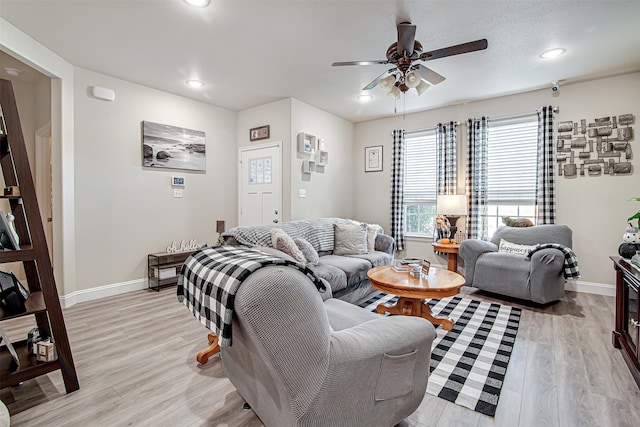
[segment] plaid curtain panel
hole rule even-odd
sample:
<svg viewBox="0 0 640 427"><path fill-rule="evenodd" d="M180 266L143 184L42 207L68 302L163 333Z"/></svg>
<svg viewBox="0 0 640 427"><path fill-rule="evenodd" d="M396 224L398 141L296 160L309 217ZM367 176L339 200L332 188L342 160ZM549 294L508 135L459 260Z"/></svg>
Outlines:
<svg viewBox="0 0 640 427"><path fill-rule="evenodd" d="M468 119L466 177L466 190L468 201L467 232L469 238L488 240L487 203L487 131L488 127L487 116L480 119Z"/></svg>
<svg viewBox="0 0 640 427"><path fill-rule="evenodd" d="M437 127L436 139L437 143L437 195L443 195L456 194L457 190L457 134L455 122L451 121L446 124L439 123Z"/></svg>
<svg viewBox="0 0 640 427"><path fill-rule="evenodd" d="M545 106L538 110L538 131L537 164L536 205L537 211L536 224L554 224L556 215L555 208L555 180L554 157L553 125L554 115L552 106Z"/></svg>
<svg viewBox="0 0 640 427"><path fill-rule="evenodd" d="M404 212L403 208L404 160L405 130L393 130L393 153L391 177L391 236L396 240L396 247L399 251L404 249Z"/></svg>

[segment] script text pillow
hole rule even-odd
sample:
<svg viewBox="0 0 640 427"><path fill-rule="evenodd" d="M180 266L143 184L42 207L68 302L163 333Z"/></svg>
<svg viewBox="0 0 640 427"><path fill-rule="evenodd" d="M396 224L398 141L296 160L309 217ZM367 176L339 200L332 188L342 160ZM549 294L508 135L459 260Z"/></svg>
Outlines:
<svg viewBox="0 0 640 427"><path fill-rule="evenodd" d="M535 248L535 245L524 245L512 243L505 240L501 238L499 248L499 252L503 252L516 254L521 255L527 255L529 251Z"/></svg>
<svg viewBox="0 0 640 427"><path fill-rule="evenodd" d="M367 230L365 224L354 224L335 224L334 230L335 236L334 255L354 255L367 253Z"/></svg>
<svg viewBox="0 0 640 427"><path fill-rule="evenodd" d="M300 238L296 238L294 241L298 248L303 254L307 263L313 265L317 265L319 262L319 257L318 253L312 245L311 243L304 239Z"/></svg>
<svg viewBox="0 0 640 427"><path fill-rule="evenodd" d="M289 255L294 258L298 262L303 264L307 263L304 255L297 246L292 238L282 229L275 228L271 230L272 246L276 249L281 251Z"/></svg>

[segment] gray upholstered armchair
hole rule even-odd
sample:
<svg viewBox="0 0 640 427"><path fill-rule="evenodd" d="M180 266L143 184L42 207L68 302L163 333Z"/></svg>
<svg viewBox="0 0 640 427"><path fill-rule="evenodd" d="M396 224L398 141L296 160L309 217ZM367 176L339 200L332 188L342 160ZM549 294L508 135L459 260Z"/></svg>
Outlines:
<svg viewBox="0 0 640 427"><path fill-rule="evenodd" d="M542 249L533 253L530 257L497 251L502 239L519 245L532 245L548 243L557 243L572 248L572 230L564 225L540 225L527 228L499 227L489 241L472 239L463 241L459 250L459 256L464 260L466 285L495 293L536 302L542 304L560 299L564 294L565 279L563 272L564 255L560 250L551 248Z"/></svg>
<svg viewBox="0 0 640 427"><path fill-rule="evenodd" d="M221 355L225 374L266 426L356 426L363 425L392 426L414 412L424 397L429 374L431 347L435 334L434 327L426 320L418 317L396 316L384 317L343 301L331 298L324 301L313 284L303 273L290 267L270 266L254 272L240 286L235 299L231 347L222 348Z"/></svg>

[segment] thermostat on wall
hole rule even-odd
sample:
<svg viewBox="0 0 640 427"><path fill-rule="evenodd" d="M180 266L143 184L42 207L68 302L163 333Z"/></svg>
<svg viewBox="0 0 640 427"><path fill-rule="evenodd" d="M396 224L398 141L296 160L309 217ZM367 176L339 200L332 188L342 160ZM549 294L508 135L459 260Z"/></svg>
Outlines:
<svg viewBox="0 0 640 427"><path fill-rule="evenodd" d="M173 177L172 178L172 186L180 187L184 187L185 185L185 178L183 177L179 177L175 176Z"/></svg>

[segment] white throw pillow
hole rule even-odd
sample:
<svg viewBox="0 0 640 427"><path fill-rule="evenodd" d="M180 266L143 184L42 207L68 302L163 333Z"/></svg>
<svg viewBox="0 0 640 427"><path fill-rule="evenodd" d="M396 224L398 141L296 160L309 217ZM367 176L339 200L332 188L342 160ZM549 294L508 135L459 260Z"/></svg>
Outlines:
<svg viewBox="0 0 640 427"><path fill-rule="evenodd" d="M367 229L365 224L346 224L335 224L334 227L335 241L333 255L354 255L367 253Z"/></svg>
<svg viewBox="0 0 640 427"><path fill-rule="evenodd" d="M515 254L522 255L527 255L529 251L535 248L535 245L524 245L512 243L505 240L501 238L498 252L502 252Z"/></svg>
<svg viewBox="0 0 640 427"><path fill-rule="evenodd" d="M367 248L368 252L375 251L375 242L377 234L383 234L383 229L380 225L374 224L367 224Z"/></svg>
<svg viewBox="0 0 640 427"><path fill-rule="evenodd" d="M282 229L275 228L271 230L272 246L276 249L281 251L289 255L295 259L298 263L306 264L306 260L304 254L300 250L291 237Z"/></svg>

